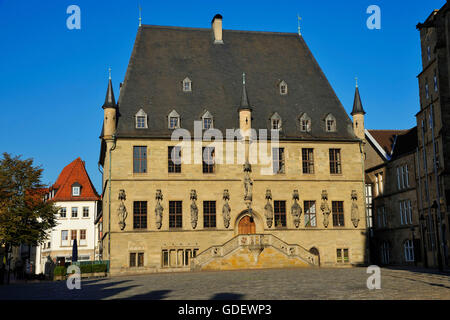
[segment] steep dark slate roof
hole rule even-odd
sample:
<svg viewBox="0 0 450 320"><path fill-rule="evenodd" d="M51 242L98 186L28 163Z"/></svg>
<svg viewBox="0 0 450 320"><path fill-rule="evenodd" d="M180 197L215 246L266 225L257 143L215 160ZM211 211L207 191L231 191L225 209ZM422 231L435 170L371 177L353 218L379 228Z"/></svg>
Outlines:
<svg viewBox="0 0 450 320"><path fill-rule="evenodd" d="M276 112L282 117L282 131L279 138L286 139L319 139L356 140L350 119L304 41L301 37L294 33L281 33L223 30L223 44L213 44L213 33L211 29L200 29L143 25L139 28L118 103L119 107L118 125L116 133L118 137L170 137L172 132L167 126L167 116L174 108L180 115L182 128L189 130L193 136L194 120L200 120L205 111L209 111L214 117L214 127L222 131L224 135L226 129L239 128L238 111L242 94L242 72L246 73L246 87L249 99L252 103L252 127L256 129L270 129L270 116ZM148 129L136 129L134 115L142 108L148 115ZM312 118L312 130L308 133L301 133L298 118L304 111ZM337 131L333 133L325 132L325 118L331 112L337 119ZM182 92L182 80L188 77L192 80L192 92ZM283 80L288 84L288 95L280 95L278 84Z"/></svg>
<svg viewBox="0 0 450 320"><path fill-rule="evenodd" d="M351 114L351 115L358 114L365 114L365 112L363 108L360 96L358 87L356 87L355 92L353 107Z"/></svg>
<svg viewBox="0 0 450 320"><path fill-rule="evenodd" d="M112 84L112 82L110 78L109 80L106 94L105 101L102 107L103 109L108 108L115 108L116 106L114 94Z"/></svg>

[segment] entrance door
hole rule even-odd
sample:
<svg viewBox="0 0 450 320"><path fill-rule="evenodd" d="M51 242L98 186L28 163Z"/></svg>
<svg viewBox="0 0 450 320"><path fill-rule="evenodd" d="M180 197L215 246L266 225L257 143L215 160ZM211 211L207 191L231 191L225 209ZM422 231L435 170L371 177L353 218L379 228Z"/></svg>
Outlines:
<svg viewBox="0 0 450 320"><path fill-rule="evenodd" d="M244 216L239 222L238 229L238 233L241 234L255 234L256 232L255 222L252 220L254 219L249 216Z"/></svg>

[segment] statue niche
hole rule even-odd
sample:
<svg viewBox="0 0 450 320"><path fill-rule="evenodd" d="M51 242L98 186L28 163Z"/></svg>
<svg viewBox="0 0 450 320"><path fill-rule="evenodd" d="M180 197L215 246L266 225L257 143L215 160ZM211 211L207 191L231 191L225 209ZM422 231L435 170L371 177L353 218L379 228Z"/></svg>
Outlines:
<svg viewBox="0 0 450 320"><path fill-rule="evenodd" d="M272 200L271 190L269 189L267 189L265 199L266 197L267 202L264 208L265 215L268 228L271 228L273 221L273 208L270 201Z"/></svg>
<svg viewBox="0 0 450 320"><path fill-rule="evenodd" d="M229 202L230 197L228 189L225 189L223 193L223 199L225 202L223 206L222 211L224 223L225 228L228 228L230 224L231 215L230 217L231 208L228 202Z"/></svg>
<svg viewBox="0 0 450 320"><path fill-rule="evenodd" d="M190 195L190 200L192 200L190 207L191 217L191 225L193 229L195 229L197 225L198 219L198 208L196 204L197 196L196 190L192 189Z"/></svg>
<svg viewBox="0 0 450 320"><path fill-rule="evenodd" d="M299 195L298 190L294 190L293 193L293 198L294 202L291 208L291 213L293 217L293 221L296 228L298 228L300 223L300 217L302 213L302 210L299 204L298 205Z"/></svg>
<svg viewBox="0 0 450 320"><path fill-rule="evenodd" d="M351 197L352 202L351 217L352 222L355 228L357 227L360 220L359 217L359 212L357 202L357 195L356 190L352 190Z"/></svg>
<svg viewBox="0 0 450 320"><path fill-rule="evenodd" d="M164 210L161 204L162 199L163 201L163 196L161 191L159 188L156 192L156 196L155 198L157 202L155 207L156 225L157 228L160 229L162 225L162 220L163 210Z"/></svg>
<svg viewBox="0 0 450 320"><path fill-rule="evenodd" d="M119 192L118 200L120 200L120 202L117 212L119 219L119 226L121 230L124 230L126 225L126 223L125 222L128 214L127 213L126 206L125 208L124 202L126 199L125 189L121 189Z"/></svg>
<svg viewBox="0 0 450 320"><path fill-rule="evenodd" d="M320 208L323 214L323 224L325 228L327 228L329 224L329 216L331 212L331 211L328 205L328 195L326 190L322 190L322 194L321 195L322 201L321 206Z"/></svg>

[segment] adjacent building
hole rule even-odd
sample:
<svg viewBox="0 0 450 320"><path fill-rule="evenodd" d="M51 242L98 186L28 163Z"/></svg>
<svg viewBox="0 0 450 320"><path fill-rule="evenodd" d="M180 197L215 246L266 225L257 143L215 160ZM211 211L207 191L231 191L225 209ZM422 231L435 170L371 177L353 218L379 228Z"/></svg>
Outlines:
<svg viewBox="0 0 450 320"><path fill-rule="evenodd" d="M430 266L441 267L449 266L449 228L450 218L449 214L450 196L450 133L447 128L450 121L450 85L449 81L450 45L450 30L449 25L450 17L449 6L447 2L440 10L434 10L424 22L417 25L420 35L422 59L422 70L418 76L420 100L420 111L416 114L418 138L418 181L419 213L426 235L426 257Z"/></svg>
<svg viewBox="0 0 450 320"><path fill-rule="evenodd" d="M104 117L101 138L100 164L103 168L103 258L110 261L110 274L166 271L278 267L347 266L367 263L366 223L363 165L364 113L358 96L350 119L300 34L287 33L222 30L222 16L216 14L209 29L141 25L139 28L117 105L110 77L104 106ZM229 140L221 144L221 138Z"/></svg>
<svg viewBox="0 0 450 320"><path fill-rule="evenodd" d="M36 248L36 265L35 272L38 274L44 272L45 263L49 258L59 265L63 265L67 262L71 262L72 256L73 241L77 241L78 251L78 261L98 260L99 256L99 245L98 232L95 226L94 221L101 206L100 197L97 193L89 177L85 167L85 162L77 158L62 170L57 180L48 190L44 199L54 201L59 210L56 227L49 231L47 240Z"/></svg>

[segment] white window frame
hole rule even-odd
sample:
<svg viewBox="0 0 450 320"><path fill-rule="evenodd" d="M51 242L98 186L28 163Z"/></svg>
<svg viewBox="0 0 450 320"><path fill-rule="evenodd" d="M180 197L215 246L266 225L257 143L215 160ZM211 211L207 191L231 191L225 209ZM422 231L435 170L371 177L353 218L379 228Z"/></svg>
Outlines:
<svg viewBox="0 0 450 320"><path fill-rule="evenodd" d="M408 262L413 262L415 261L414 252L414 245L412 241L413 240L407 240L405 241L403 245L404 247L404 251L405 261Z"/></svg>
<svg viewBox="0 0 450 320"><path fill-rule="evenodd" d="M138 129L147 129L148 127L148 117L146 113L144 112L142 108L135 114L135 128ZM139 118L143 118L144 120L143 126L140 126L140 122L138 120Z"/></svg>
<svg viewBox="0 0 450 320"><path fill-rule="evenodd" d="M300 130L302 132L310 132L311 130L311 119L305 112L300 118L299 120ZM306 127L304 130L303 122L306 122Z"/></svg>
<svg viewBox="0 0 450 320"><path fill-rule="evenodd" d="M282 120L280 116L276 111L271 117L270 122L270 128L271 130L275 130L280 131L282 127ZM275 122L276 120L276 127L274 126Z"/></svg>
<svg viewBox="0 0 450 320"><path fill-rule="evenodd" d="M82 217L84 218L88 218L90 214L90 208L88 206L84 206L82 209ZM87 216L85 216L85 209L87 209Z"/></svg>
<svg viewBox="0 0 450 320"><path fill-rule="evenodd" d="M279 89L280 95L287 95L288 93L288 88L287 84L284 80L280 82ZM284 87L285 88L285 92L283 92L282 88Z"/></svg>
<svg viewBox="0 0 450 320"><path fill-rule="evenodd" d="M406 187L407 187L411 186L409 184L409 175L408 166L406 163L405 168L405 175Z"/></svg>
<svg viewBox="0 0 450 320"><path fill-rule="evenodd" d="M171 129L175 129L180 128L180 115L174 110L172 110L168 116L168 128ZM172 126L171 118L175 118L177 119L177 123L176 126Z"/></svg>
<svg viewBox="0 0 450 320"><path fill-rule="evenodd" d="M331 113L327 115L325 119L325 128L326 132L336 132L337 128L336 118ZM329 130L328 126L328 121L333 121L331 126Z"/></svg>
<svg viewBox="0 0 450 320"><path fill-rule="evenodd" d="M80 186L73 186L72 189L72 196L80 196Z"/></svg>
<svg viewBox="0 0 450 320"><path fill-rule="evenodd" d="M203 130L206 130L214 128L214 122L212 114L208 111L207 111L203 114L202 119L202 126ZM208 119L210 119L210 127L208 128L206 128L205 124L205 120Z"/></svg>
<svg viewBox="0 0 450 320"><path fill-rule="evenodd" d="M182 88L183 92L192 92L192 82L187 76L182 82ZM188 87L186 87L186 84L188 84Z"/></svg>
<svg viewBox="0 0 450 320"><path fill-rule="evenodd" d="M61 230L61 244L62 248L64 246L69 246L70 242L69 237L69 230ZM66 238L65 240L63 236L64 232L66 234Z"/></svg>

